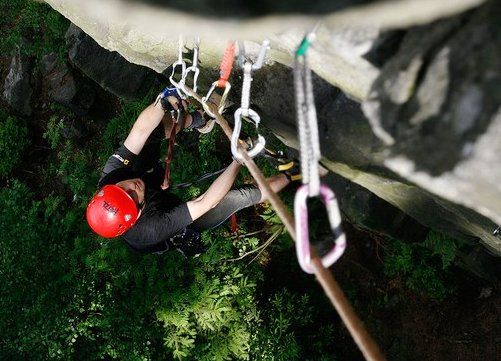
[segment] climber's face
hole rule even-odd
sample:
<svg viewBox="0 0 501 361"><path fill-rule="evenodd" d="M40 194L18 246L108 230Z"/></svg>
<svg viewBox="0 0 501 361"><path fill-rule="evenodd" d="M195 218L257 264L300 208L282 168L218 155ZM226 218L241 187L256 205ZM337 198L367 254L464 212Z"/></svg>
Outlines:
<svg viewBox="0 0 501 361"><path fill-rule="evenodd" d="M130 179L126 180L116 183L116 185L124 190L129 194L139 207L144 202L145 190L145 185L144 181L139 178Z"/></svg>

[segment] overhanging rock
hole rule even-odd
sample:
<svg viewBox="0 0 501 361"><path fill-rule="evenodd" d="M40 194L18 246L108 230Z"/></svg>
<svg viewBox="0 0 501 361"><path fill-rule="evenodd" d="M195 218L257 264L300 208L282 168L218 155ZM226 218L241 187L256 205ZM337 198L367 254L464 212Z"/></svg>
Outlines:
<svg viewBox="0 0 501 361"><path fill-rule="evenodd" d="M501 223L500 147L499 85L499 50L499 5L494 1L456 0L452 1L403 0L388 2L373 2L369 5L350 7L347 0L343 9L323 16L316 43L309 54L311 67L317 75L315 86L323 153L331 169L361 185L403 210L424 224L462 238L478 237L494 251L501 253L501 240L491 234L497 224ZM209 18L176 10L117 0L99 1L45 0L52 6L94 38L101 46L120 53L129 61L162 72L177 58L178 34L183 34L189 48L195 35L202 36L200 61L207 71L201 82L207 84L214 79L216 68L229 38L245 40L246 52L255 55L263 38L270 38L272 47L267 66L256 74L253 89L253 107L259 109L264 124L273 129L289 145L296 145L292 79L290 71L291 57L305 30L313 26L319 16L275 15L234 20ZM399 35L389 48L381 52L387 44L388 30L399 30ZM239 77L234 75L232 101L239 102ZM442 167L444 158L449 167Z"/></svg>

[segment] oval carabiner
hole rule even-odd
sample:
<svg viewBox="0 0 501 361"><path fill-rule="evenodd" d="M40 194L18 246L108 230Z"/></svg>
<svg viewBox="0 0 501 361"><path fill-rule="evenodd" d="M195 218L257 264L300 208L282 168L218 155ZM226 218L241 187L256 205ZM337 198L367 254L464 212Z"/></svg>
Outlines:
<svg viewBox="0 0 501 361"><path fill-rule="evenodd" d="M182 80L186 71L186 64L183 59L183 43L182 36L180 36L179 39L178 57L177 61L172 64L172 71L169 80L173 86L175 86L178 93L181 98L185 99L185 97L179 90L179 83L174 80L174 76L176 72L176 68L181 65L181 77L180 79Z"/></svg>
<svg viewBox="0 0 501 361"><path fill-rule="evenodd" d="M244 158L238 151L238 143L239 141L242 123L242 114L244 109L240 108L235 111L234 118L234 128L231 139L231 151L233 155L238 161L243 162ZM258 138L252 149L248 150L248 155L252 158L259 154L264 148L266 144L266 141L264 137L258 134ZM248 113L248 117L257 125L258 125L260 121L260 117L257 112L251 109L247 109Z"/></svg>
<svg viewBox="0 0 501 361"><path fill-rule="evenodd" d="M200 71L198 67L194 66L191 66L185 69L184 77L180 80L179 84L179 88L187 95L187 91L185 87L186 81L186 79L189 73L192 72L194 73L193 78L193 85L192 89L196 94L197 88L197 82L198 76Z"/></svg>
<svg viewBox="0 0 501 361"><path fill-rule="evenodd" d="M270 42L266 38L262 43L257 58L253 63L251 60L252 66L253 71L260 69L263 65L266 54L270 47ZM237 60L239 67L243 68L246 62L245 46L243 41L239 41L238 44L238 60Z"/></svg>
<svg viewBox="0 0 501 361"><path fill-rule="evenodd" d="M311 264L311 254L309 237L308 214L307 202L309 190L307 185L302 185L297 191L295 196L294 205L296 235L296 250L299 263L301 267L306 273L313 274L314 270ZM344 252L346 248L346 238L341 226L341 217L334 192L326 184L320 184L320 196L326 208L331 231L335 237L335 245L328 253L321 258L322 265L327 268L336 262Z"/></svg>
<svg viewBox="0 0 501 361"><path fill-rule="evenodd" d="M194 42L193 51L193 56L192 65L189 67L187 67L183 75L183 76L179 82L179 88L187 95L187 91L185 87L187 77L190 72L194 72L193 79L193 85L192 89L196 94L197 88L197 82L198 76L200 71L198 67L198 57L200 41L200 37L197 37Z"/></svg>
<svg viewBox="0 0 501 361"><path fill-rule="evenodd" d="M209 100L216 87L223 87L225 88L219 104L218 109L219 115L224 110L227 97L229 92L231 88L231 84L227 81L222 84L220 80L216 80L211 86L205 97L202 98L202 105L206 113L212 118L216 118L216 116L211 110L208 103Z"/></svg>

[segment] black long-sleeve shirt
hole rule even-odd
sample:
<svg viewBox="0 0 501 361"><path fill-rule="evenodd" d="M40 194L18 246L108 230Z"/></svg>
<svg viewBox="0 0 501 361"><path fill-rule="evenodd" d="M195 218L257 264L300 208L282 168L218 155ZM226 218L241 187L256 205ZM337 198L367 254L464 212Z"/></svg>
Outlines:
<svg viewBox="0 0 501 361"><path fill-rule="evenodd" d="M163 175L161 168L151 170L143 169L139 161L139 157L122 145L115 152L107 161L104 167L98 186L101 187L107 184L114 184L125 179L141 178L146 184L145 197L145 205L140 216L132 228L127 231L122 237L129 246L135 250L144 253L162 252L174 247L189 255L190 250L183 250L182 246L194 241L200 241L200 233L187 227L193 222L186 203L166 190L161 190L160 185Z"/></svg>

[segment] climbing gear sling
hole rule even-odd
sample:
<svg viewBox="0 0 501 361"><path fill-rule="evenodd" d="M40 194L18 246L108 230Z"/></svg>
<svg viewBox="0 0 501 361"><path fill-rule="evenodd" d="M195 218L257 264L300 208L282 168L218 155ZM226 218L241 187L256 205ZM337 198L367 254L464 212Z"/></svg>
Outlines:
<svg viewBox="0 0 501 361"><path fill-rule="evenodd" d="M294 67L294 78L297 114L297 126L299 135L300 147L302 181L303 185L297 190L294 202L295 220L297 235L296 249L299 263L301 267L305 272L313 274L314 270L311 265L311 256L309 236L307 198L320 196L326 208L331 229L335 239L335 246L321 260L324 267L328 267L335 263L344 252L346 245L346 237L341 228L341 218L335 195L327 185L320 183L319 168L319 162L321 158L316 111L314 101L311 77L311 71L308 67L306 53L314 38L314 32L310 32L302 41L296 52Z"/></svg>
<svg viewBox="0 0 501 361"><path fill-rule="evenodd" d="M201 103L205 111L213 118L217 117L211 109L209 101L213 92L214 92L216 88L225 88L219 104L218 109L219 114L224 110L227 97L229 92L231 88L231 85L228 80L232 70L234 57L235 47L234 42L230 42L227 47L220 65L220 75L219 79L214 82L209 90L206 95L202 99Z"/></svg>

